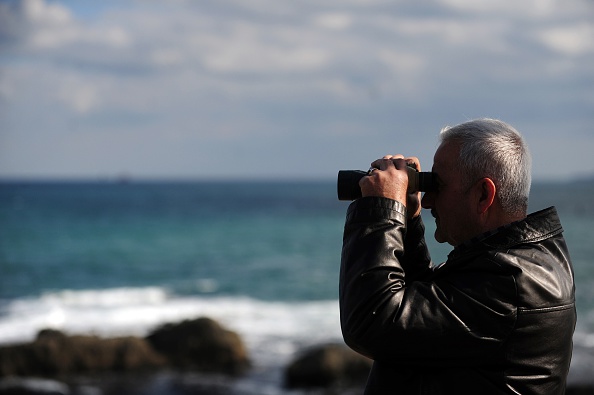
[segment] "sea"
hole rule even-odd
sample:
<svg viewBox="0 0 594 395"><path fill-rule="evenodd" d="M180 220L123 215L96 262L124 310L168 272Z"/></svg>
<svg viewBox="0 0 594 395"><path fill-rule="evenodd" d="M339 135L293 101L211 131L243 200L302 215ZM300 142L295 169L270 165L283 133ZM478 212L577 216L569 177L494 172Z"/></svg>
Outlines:
<svg viewBox="0 0 594 395"><path fill-rule="evenodd" d="M54 328L69 334L93 334L105 337L134 335L142 337L160 325L209 316L240 335L248 348L254 367L244 376L225 383L227 394L285 395L302 393L284 388L283 377L285 367L306 349L328 343L343 343L339 323L338 298L338 276L345 213L350 202L337 201L335 180L180 181L105 180L93 181L0 181L0 345L30 342L42 328ZM555 204L559 212L575 270L578 321L574 339L574 352L569 379L570 383L593 382L594 368L594 179L565 182L533 182L529 210L535 211ZM436 243L432 237L435 227L433 218L425 212L426 236L434 263L444 262L450 246Z"/></svg>

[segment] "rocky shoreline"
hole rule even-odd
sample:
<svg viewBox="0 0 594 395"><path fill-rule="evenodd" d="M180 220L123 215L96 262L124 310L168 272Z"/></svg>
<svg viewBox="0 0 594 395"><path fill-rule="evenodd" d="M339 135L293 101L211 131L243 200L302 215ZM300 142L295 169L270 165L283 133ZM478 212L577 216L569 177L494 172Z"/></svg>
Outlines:
<svg viewBox="0 0 594 395"><path fill-rule="evenodd" d="M69 336L57 330L47 329L40 331L35 340L29 343L0 346L0 394L21 395L25 394L80 395L119 395L130 394L147 395L158 394L181 395L193 393L215 394L228 393L229 384L246 374L252 366L246 347L238 334L225 328L212 319L204 317L161 326L144 337L134 337L102 338L90 335L79 335ZM365 380L371 361L355 353L343 345L329 344L305 350L284 369L284 386L288 389L311 388L343 389L360 387ZM161 390L154 392L160 386Z"/></svg>
<svg viewBox="0 0 594 395"><path fill-rule="evenodd" d="M203 317L161 326L144 337L101 338L96 336L69 336L59 331L49 329L41 330L34 342L0 346L0 395L149 395L232 394L232 385L253 368L246 347L238 334L225 328L212 319ZM361 394L372 361L357 354L342 344L323 344L303 351L285 366L281 367L284 387L287 391L300 389L321 394ZM594 384L572 384L567 390L566 395L594 395Z"/></svg>

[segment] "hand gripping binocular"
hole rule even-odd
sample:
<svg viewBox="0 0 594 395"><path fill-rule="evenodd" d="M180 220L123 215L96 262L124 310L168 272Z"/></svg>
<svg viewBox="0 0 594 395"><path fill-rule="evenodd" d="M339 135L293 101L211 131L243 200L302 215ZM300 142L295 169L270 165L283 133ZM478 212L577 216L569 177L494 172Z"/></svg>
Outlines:
<svg viewBox="0 0 594 395"><path fill-rule="evenodd" d="M359 186L359 182L361 178L368 175L369 171L355 170L340 170L338 174L337 187L338 200L354 200L360 198L362 194ZM415 192L419 191L424 192L428 192L436 190L437 186L436 177L435 173L429 172L419 172L411 165L407 166L409 184L408 185L408 192Z"/></svg>

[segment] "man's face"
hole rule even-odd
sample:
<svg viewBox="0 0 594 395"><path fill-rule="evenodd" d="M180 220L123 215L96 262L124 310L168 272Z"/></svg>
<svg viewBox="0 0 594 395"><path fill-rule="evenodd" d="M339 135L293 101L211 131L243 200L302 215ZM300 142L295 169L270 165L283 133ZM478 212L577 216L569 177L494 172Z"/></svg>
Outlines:
<svg viewBox="0 0 594 395"><path fill-rule="evenodd" d="M458 142L447 142L441 144L435 154L432 170L437 176L438 187L437 191L425 193L422 202L422 207L430 210L436 221L435 239L441 243L447 242L455 247L475 235L477 227L473 220L470 194L465 185L465 175L460 173L458 164L460 148Z"/></svg>

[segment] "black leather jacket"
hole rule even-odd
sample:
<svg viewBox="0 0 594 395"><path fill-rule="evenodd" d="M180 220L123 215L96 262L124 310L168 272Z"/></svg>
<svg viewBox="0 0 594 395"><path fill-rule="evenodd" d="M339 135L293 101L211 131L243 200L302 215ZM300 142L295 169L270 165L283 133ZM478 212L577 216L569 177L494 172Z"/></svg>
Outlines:
<svg viewBox="0 0 594 395"><path fill-rule="evenodd" d="M352 203L348 210L344 234L340 280L340 308L343 337L350 347L374 360L365 394L563 394L572 353L572 338L576 320L573 272L560 221L553 207L533 214L464 249L454 249L444 264L432 268L424 237L424 226L420 217L406 223L406 208L400 203L386 198L362 198Z"/></svg>

